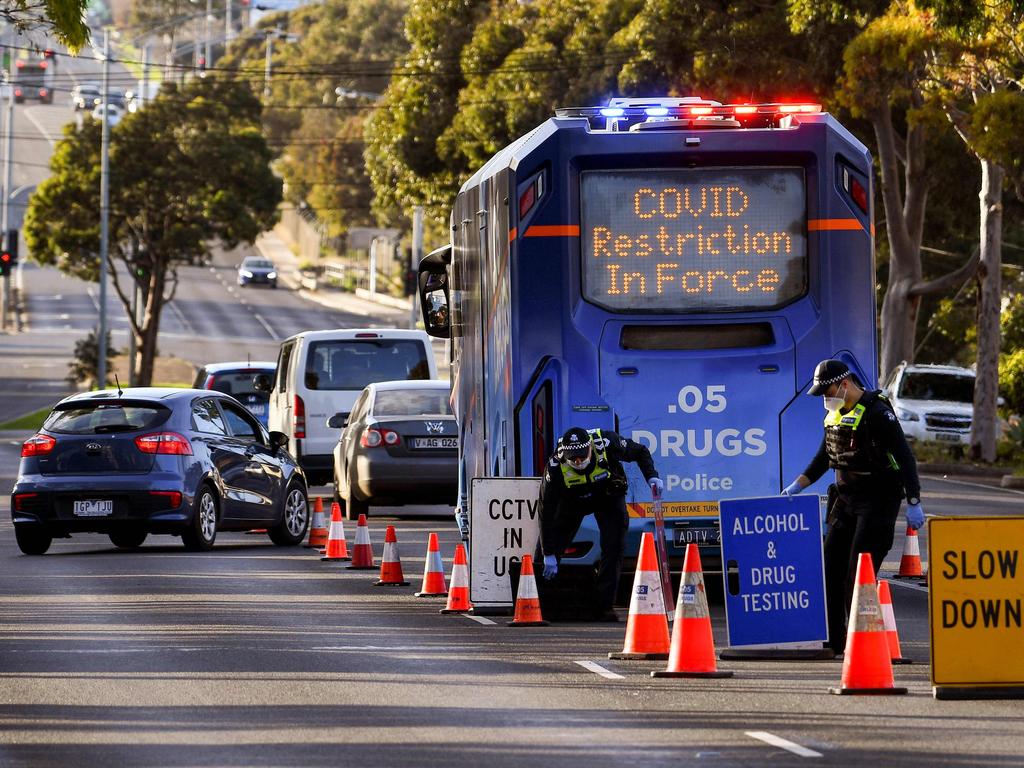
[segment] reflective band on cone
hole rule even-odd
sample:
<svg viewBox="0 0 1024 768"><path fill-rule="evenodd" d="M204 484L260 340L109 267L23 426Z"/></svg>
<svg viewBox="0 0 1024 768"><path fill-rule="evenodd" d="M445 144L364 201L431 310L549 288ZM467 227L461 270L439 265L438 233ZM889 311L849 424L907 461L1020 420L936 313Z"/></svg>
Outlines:
<svg viewBox="0 0 1024 768"><path fill-rule="evenodd" d="M623 650L607 654L609 659L630 660L661 660L669 658L669 634L661 576L653 535L646 531L642 536L639 557L635 574Z"/></svg>
<svg viewBox="0 0 1024 768"><path fill-rule="evenodd" d="M523 555L518 589L513 620L507 626L529 627L534 626L547 626L548 622L543 620L535 578L532 559L532 555Z"/></svg>
<svg viewBox="0 0 1024 768"><path fill-rule="evenodd" d="M404 579L397 543L397 538L394 526L389 525L386 529L380 576L378 581L374 582L374 586L406 586L410 583Z"/></svg>
<svg viewBox="0 0 1024 768"><path fill-rule="evenodd" d="M451 580L446 607L439 611L445 614L463 612L471 610L472 606L469 599L469 577L464 545L460 543L456 545L451 575Z"/></svg>
<svg viewBox="0 0 1024 768"><path fill-rule="evenodd" d="M901 558L899 571L896 575L897 578L921 578L923 575L918 536L917 531L908 526L906 532L903 554Z"/></svg>
<svg viewBox="0 0 1024 768"><path fill-rule="evenodd" d="M430 533L429 536L421 590L414 594L418 597L442 597L447 595L448 591L446 586L443 565L439 549L437 533Z"/></svg>
<svg viewBox="0 0 1024 768"><path fill-rule="evenodd" d="M717 670L713 636L699 553L697 545L690 543L687 547L673 625L667 670L650 672L652 677L686 678L721 678L733 676L733 671Z"/></svg>
<svg viewBox="0 0 1024 768"><path fill-rule="evenodd" d="M361 570L370 570L375 568L373 551L369 536L366 518L365 514L360 514L358 519L356 533L355 542L352 553L352 563L346 569Z"/></svg>
<svg viewBox="0 0 1024 768"><path fill-rule="evenodd" d="M304 547L309 548L321 549L326 546L328 538L328 532L324 516L323 505L323 501L321 497L314 497L314 510L308 540Z"/></svg>
<svg viewBox="0 0 1024 768"><path fill-rule="evenodd" d="M908 689L895 687L888 640L882 611L879 600L870 553L859 553L857 579L854 590L842 673L841 688L829 688L829 692L840 695L851 694L906 694Z"/></svg>
<svg viewBox="0 0 1024 768"><path fill-rule="evenodd" d="M912 664L911 660L902 656L893 606L888 581L878 581L878 590L879 602L883 617L884 626L886 630L891 662L895 664Z"/></svg>
<svg viewBox="0 0 1024 768"><path fill-rule="evenodd" d="M320 560L350 560L351 558L348 552L341 512L338 503L332 503L331 518L329 533L326 548Z"/></svg>

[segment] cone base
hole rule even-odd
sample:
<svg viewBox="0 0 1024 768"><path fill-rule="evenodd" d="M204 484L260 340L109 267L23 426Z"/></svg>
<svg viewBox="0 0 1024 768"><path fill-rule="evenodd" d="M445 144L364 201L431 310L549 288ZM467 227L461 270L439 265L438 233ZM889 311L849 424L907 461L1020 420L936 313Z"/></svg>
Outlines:
<svg viewBox="0 0 1024 768"><path fill-rule="evenodd" d="M904 687L880 688L842 688L830 687L828 690L830 694L839 695L902 695L908 693L908 689Z"/></svg>
<svg viewBox="0 0 1024 768"><path fill-rule="evenodd" d="M901 657L899 658L895 658L891 659L891 663L895 665L910 665L914 662L910 659Z"/></svg>
<svg viewBox="0 0 1024 768"><path fill-rule="evenodd" d="M378 570L377 566L372 565L350 565L346 566L346 569L353 570Z"/></svg>
<svg viewBox="0 0 1024 768"><path fill-rule="evenodd" d="M649 674L654 678L732 678L735 672L726 670L718 670L709 672L661 671L653 671Z"/></svg>
<svg viewBox="0 0 1024 768"><path fill-rule="evenodd" d="M891 578L900 579L924 579L924 573L918 573L916 574L896 574Z"/></svg>
<svg viewBox="0 0 1024 768"><path fill-rule="evenodd" d="M836 656L835 652L828 648L818 649L758 649L726 648L719 652L719 659L724 660L779 660L783 661L798 660L833 660Z"/></svg>
<svg viewBox="0 0 1024 768"><path fill-rule="evenodd" d="M616 652L608 653L608 658L614 660L668 660L668 653L638 653Z"/></svg>
<svg viewBox="0 0 1024 768"><path fill-rule="evenodd" d="M347 561L351 561L351 557L331 557L324 555L319 558L323 561L337 561L342 562Z"/></svg>
<svg viewBox="0 0 1024 768"><path fill-rule="evenodd" d="M419 592L415 593L415 597L447 597L448 593L446 592L436 592L438 593L430 592Z"/></svg>
<svg viewBox="0 0 1024 768"><path fill-rule="evenodd" d="M396 582L388 581L379 581L372 583L372 586L409 586L411 582L405 581Z"/></svg>
<svg viewBox="0 0 1024 768"><path fill-rule="evenodd" d="M461 608L452 609L444 608L439 610L439 614L448 614L469 613L471 610L471 608Z"/></svg>
<svg viewBox="0 0 1024 768"><path fill-rule="evenodd" d="M537 621L517 622L513 621L507 623L507 626L514 627L529 627L548 626L550 622L542 620L541 621Z"/></svg>

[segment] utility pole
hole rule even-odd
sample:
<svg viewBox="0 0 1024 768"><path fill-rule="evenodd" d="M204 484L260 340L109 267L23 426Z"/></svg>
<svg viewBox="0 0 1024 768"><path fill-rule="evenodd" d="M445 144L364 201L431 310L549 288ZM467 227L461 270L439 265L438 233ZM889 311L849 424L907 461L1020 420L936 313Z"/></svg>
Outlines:
<svg viewBox="0 0 1024 768"><path fill-rule="evenodd" d="M234 39L233 20L233 5L232 0L226 0L225 31L225 47Z"/></svg>
<svg viewBox="0 0 1024 768"><path fill-rule="evenodd" d="M271 73L273 49L273 37L276 30L266 29L266 36L265 71L264 90L263 92L265 105L270 102L271 94Z"/></svg>
<svg viewBox="0 0 1024 768"><path fill-rule="evenodd" d="M102 80L103 102L103 118L101 138L101 181L100 226L99 303L99 330L97 342L98 356L98 384L101 390L106 388L107 360L107 277L109 253L109 153L110 126L107 100L109 92L109 66L110 62L109 39L109 29L104 29L104 38Z"/></svg>
<svg viewBox="0 0 1024 768"><path fill-rule="evenodd" d="M143 47L143 60L142 67L141 92L137 99L137 104L140 108L144 106L148 100L149 86L149 67L150 43L148 37Z"/></svg>
<svg viewBox="0 0 1024 768"><path fill-rule="evenodd" d="M6 122L6 134L3 153L4 163L4 181L2 207L0 214L0 231L6 239L9 229L9 210L10 196L12 192L13 148L14 124L15 110L14 85L16 69L15 63L17 51L12 45L9 49L8 104ZM11 277L9 274L3 278L2 294L0 294L0 330L6 330L8 326L8 315L12 307L11 294Z"/></svg>
<svg viewBox="0 0 1024 768"><path fill-rule="evenodd" d="M207 0L206 5L206 14L204 24L204 56L205 68L209 68L212 64L211 53L211 31L212 9L212 0Z"/></svg>
<svg viewBox="0 0 1024 768"><path fill-rule="evenodd" d="M423 223L424 211L423 206L415 206L413 214L413 220L411 264L409 268L415 273L423 256ZM410 328L416 329L419 314L418 282L416 283L411 300Z"/></svg>

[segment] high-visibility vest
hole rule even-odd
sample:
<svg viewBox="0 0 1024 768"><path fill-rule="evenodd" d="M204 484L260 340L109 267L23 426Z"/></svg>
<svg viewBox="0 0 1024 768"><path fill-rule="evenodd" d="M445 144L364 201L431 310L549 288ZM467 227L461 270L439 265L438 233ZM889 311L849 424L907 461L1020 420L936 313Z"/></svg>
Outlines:
<svg viewBox="0 0 1024 768"><path fill-rule="evenodd" d="M574 469L568 464L564 462L560 463L563 480L566 488L573 488L577 489L590 484L607 481L612 475L608 467L607 455L604 448L598 448L598 444L602 446L606 444L601 438L600 429L587 431L594 439L594 459L589 470L581 472Z"/></svg>
<svg viewBox="0 0 1024 768"><path fill-rule="evenodd" d="M824 421L826 450L832 468L858 472L868 472L879 469L899 470L899 466L891 452L880 456L872 444L866 429L858 435L858 431L867 409L865 405L859 403L845 415L838 410L827 412ZM879 395L878 399L887 404L883 397Z"/></svg>

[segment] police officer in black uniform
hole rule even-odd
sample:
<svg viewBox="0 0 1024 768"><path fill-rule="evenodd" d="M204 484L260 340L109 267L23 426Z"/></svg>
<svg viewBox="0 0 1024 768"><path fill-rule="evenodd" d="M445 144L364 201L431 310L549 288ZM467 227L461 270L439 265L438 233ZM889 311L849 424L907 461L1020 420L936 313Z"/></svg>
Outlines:
<svg viewBox="0 0 1024 768"><path fill-rule="evenodd" d="M593 610L596 621L618 621L613 605L622 566L625 534L629 526L625 500L628 483L621 462L636 462L656 497L660 497L663 488L649 451L645 446L607 430L574 428L568 430L560 439L554 455L548 460L541 486L541 542L545 579L552 579L557 573L559 561L565 549L573 540L585 516L593 513L599 528L601 553Z"/></svg>
<svg viewBox="0 0 1024 768"><path fill-rule="evenodd" d="M824 437L817 453L802 474L782 492L789 497L796 494L820 478L829 467L835 470L836 482L829 487L827 531L824 547L829 644L837 654L844 652L846 638L846 614L850 608L859 552L870 552L876 576L881 563L893 544L895 524L903 497L907 499L907 521L911 528L918 529L925 520L920 504L920 487L915 460L891 405L880 392L862 390L845 362L829 359L817 365L809 394L823 397L827 414L824 421Z"/></svg>

